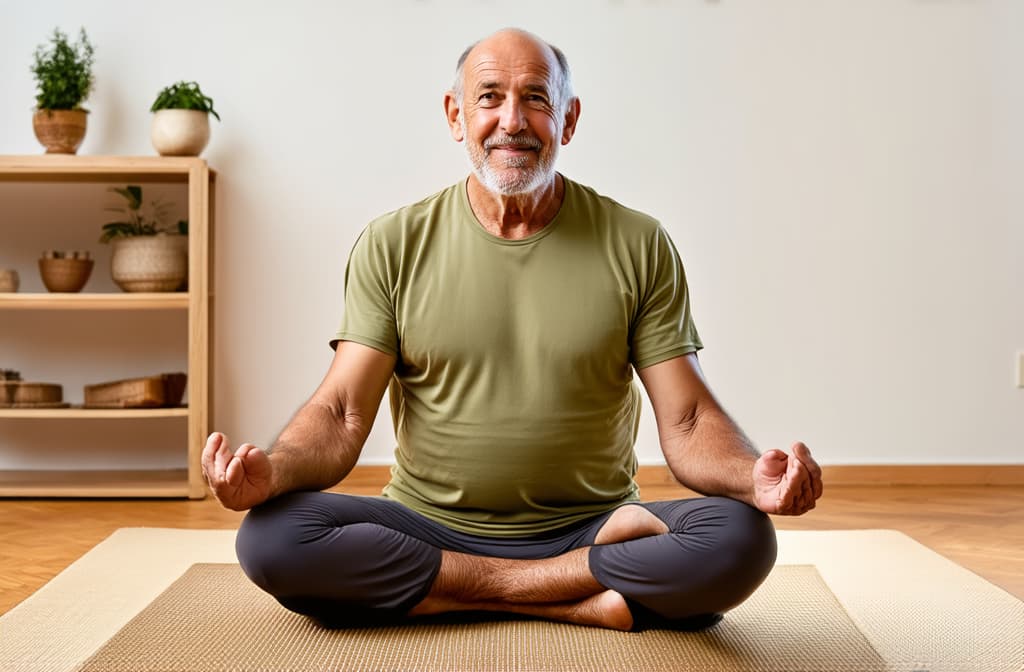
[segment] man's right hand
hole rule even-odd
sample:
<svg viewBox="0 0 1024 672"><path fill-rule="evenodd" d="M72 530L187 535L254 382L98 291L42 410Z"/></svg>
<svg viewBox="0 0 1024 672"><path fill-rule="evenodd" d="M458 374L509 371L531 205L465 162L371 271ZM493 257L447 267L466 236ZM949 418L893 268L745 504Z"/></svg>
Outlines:
<svg viewBox="0 0 1024 672"><path fill-rule="evenodd" d="M213 432L209 437L202 454L202 469L208 485L215 496L225 508L240 511L249 509L269 499L272 493L272 466L267 453L252 444L247 443L240 446L237 452L232 453L226 436L218 432Z"/></svg>

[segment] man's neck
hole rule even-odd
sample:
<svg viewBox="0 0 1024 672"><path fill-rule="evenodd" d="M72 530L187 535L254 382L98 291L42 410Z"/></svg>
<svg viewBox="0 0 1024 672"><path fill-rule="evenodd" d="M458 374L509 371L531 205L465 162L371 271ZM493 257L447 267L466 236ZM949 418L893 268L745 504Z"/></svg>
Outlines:
<svg viewBox="0 0 1024 672"><path fill-rule="evenodd" d="M553 220L561 205L565 190L563 178L556 173L548 183L533 192L508 196L492 193L472 173L468 179L467 190L470 204L473 211L483 228L493 235L507 239L521 239L537 233Z"/></svg>

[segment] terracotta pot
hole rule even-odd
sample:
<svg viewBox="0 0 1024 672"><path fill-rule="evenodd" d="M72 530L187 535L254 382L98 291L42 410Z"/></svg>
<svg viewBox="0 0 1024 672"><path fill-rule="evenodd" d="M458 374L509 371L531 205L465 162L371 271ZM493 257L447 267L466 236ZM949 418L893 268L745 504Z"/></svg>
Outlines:
<svg viewBox="0 0 1024 672"><path fill-rule="evenodd" d="M181 287L188 275L188 260L182 240L186 236L161 234L153 236L139 236L114 239L111 263L111 272L114 282L125 292L165 292L174 291Z"/></svg>
<svg viewBox="0 0 1024 672"><path fill-rule="evenodd" d="M159 154L166 156L198 156L207 145L210 135L208 113L198 110L164 109L154 112L151 129L151 140L154 147Z"/></svg>
<svg viewBox="0 0 1024 672"><path fill-rule="evenodd" d="M33 127L36 137L46 149L46 153L75 154L83 141L86 130L87 118L87 112L83 110L48 110L42 109L35 112L33 116Z"/></svg>

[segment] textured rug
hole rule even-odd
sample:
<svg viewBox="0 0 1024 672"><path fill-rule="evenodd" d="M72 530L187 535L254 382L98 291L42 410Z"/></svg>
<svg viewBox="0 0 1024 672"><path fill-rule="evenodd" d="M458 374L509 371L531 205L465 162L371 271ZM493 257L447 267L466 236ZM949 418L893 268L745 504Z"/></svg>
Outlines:
<svg viewBox="0 0 1024 672"><path fill-rule="evenodd" d="M0 618L0 670L7 672L135 671L162 670L410 669L481 670L493 669L630 670L884 670L898 672L1024 672L1024 603L899 533L888 531L779 532L779 565L762 590L713 629L694 634L666 632L620 633L524 620L513 620L338 632L322 630L282 610L245 582L234 563L233 532L134 528L117 531L32 596ZM216 651L241 645L257 655L245 665ZM246 594L243 612L232 603ZM282 659L281 648L294 650Z"/></svg>
<svg viewBox="0 0 1024 672"><path fill-rule="evenodd" d="M419 672L570 670L584 672L612 670L715 670L721 672L883 671L886 665L847 615L811 565L778 566L758 592L717 626L698 634L656 630L628 633L529 620L512 619L434 623L328 631L297 615L284 611L275 601L250 583L236 564L196 564L85 663L82 672L227 672L231 670L272 670L280 672L311 670L415 670Z"/></svg>

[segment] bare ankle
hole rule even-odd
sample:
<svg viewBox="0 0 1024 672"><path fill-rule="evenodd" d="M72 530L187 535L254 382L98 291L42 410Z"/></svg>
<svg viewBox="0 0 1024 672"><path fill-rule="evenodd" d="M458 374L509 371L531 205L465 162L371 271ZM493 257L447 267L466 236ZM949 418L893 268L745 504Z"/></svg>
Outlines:
<svg viewBox="0 0 1024 672"><path fill-rule="evenodd" d="M633 627L633 618L625 599L621 594L611 590L607 590L583 601L575 606L571 619L567 619L574 623L611 629L627 631Z"/></svg>

